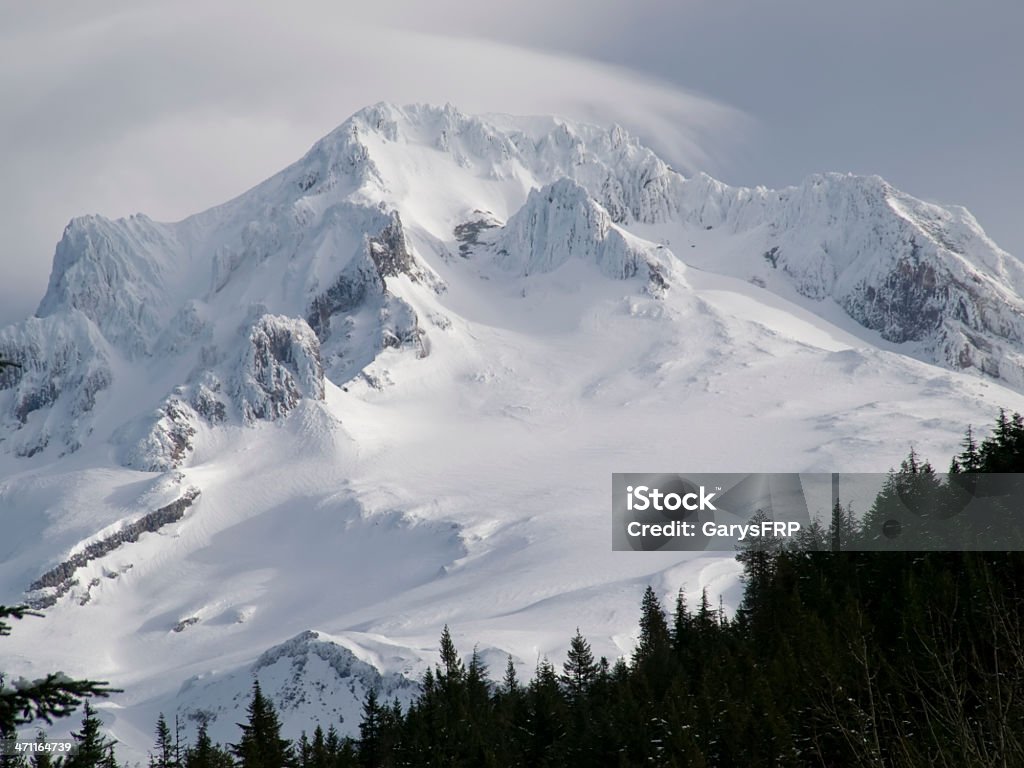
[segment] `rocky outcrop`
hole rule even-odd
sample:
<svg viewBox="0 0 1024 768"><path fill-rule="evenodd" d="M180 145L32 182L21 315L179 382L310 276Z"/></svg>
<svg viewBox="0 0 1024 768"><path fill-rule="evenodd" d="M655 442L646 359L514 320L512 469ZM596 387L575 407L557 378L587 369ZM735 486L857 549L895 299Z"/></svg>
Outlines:
<svg viewBox="0 0 1024 768"><path fill-rule="evenodd" d="M52 445L61 455L75 451L92 429L92 411L99 397L113 382L110 348L93 323L80 312L74 311L61 317L31 318L17 325L0 330L0 357L19 363L21 367L9 367L0 371L0 423L10 434L9 446L17 456L32 456Z"/></svg>
<svg viewBox="0 0 1024 768"><path fill-rule="evenodd" d="M45 573L28 587L29 598L27 602L34 608L43 608L52 606L76 584L75 573L90 562L103 557L126 544L136 542L143 533L151 533L180 520L201 494L198 488L189 488L180 498L123 526L120 530L87 545L82 549Z"/></svg>
<svg viewBox="0 0 1024 768"><path fill-rule="evenodd" d="M304 320L264 314L256 320L248 330L246 342L231 378L231 395L245 422L250 423L256 420L274 420L285 416L293 410L303 398L324 400L324 374L318 337Z"/></svg>
<svg viewBox="0 0 1024 768"><path fill-rule="evenodd" d="M220 670L201 673L186 680L175 697L176 711L182 719L200 722L207 726L213 739L228 739L244 716L244 706L250 698L253 681L258 680L262 693L273 703L285 730L297 732L310 721L310 712L329 719L342 735L357 734L363 704L369 691L374 691L381 701L397 701L404 707L420 692L420 685L409 676L419 665L418 654L406 648L388 643L382 639L357 633L336 638L316 631L305 631L263 652L254 662L229 670Z"/></svg>
<svg viewBox="0 0 1024 768"><path fill-rule="evenodd" d="M656 263L656 247L630 235L615 224L607 211L591 198L586 189L576 182L566 178L531 192L526 202L494 236L491 245L497 264L503 269L524 276L552 271L573 258L594 264L606 276L616 279L628 279L640 274L658 289L665 288L665 283L661 268Z"/></svg>
<svg viewBox="0 0 1024 768"><path fill-rule="evenodd" d="M371 256L369 239L365 248L358 257L354 258L327 288L313 299L307 315L307 322L321 342L327 341L331 336L333 318L343 321L345 316L356 311L370 298L378 300L385 294L385 283L378 267Z"/></svg>
<svg viewBox="0 0 1024 768"><path fill-rule="evenodd" d="M193 439L200 429L214 427L233 417L248 425L285 418L303 399L324 400L324 374L318 338L304 320L260 313L258 309L255 319L244 325L237 342L242 351L231 358L209 349L203 358L210 367L198 369L189 383L177 387L151 415L128 423L115 434L115 442L123 446L121 460L124 465L140 470L162 472L182 466L193 450Z"/></svg>
<svg viewBox="0 0 1024 768"><path fill-rule="evenodd" d="M387 290L387 278L405 275L415 283L424 275L417 265L409 247L399 214L395 211L378 213L382 226L375 235L365 235L362 248L327 288L312 299L306 320L322 343L330 337L332 318L341 318L356 311L368 300L379 300Z"/></svg>

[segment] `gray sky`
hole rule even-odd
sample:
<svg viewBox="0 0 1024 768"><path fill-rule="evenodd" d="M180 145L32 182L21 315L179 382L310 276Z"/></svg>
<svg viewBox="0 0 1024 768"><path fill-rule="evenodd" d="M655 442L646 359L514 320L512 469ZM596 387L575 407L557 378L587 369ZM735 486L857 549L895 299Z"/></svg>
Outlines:
<svg viewBox="0 0 1024 768"><path fill-rule="evenodd" d="M139 211L169 221L224 201L295 160L317 139L361 106L381 100L451 102L467 111L551 112L625 124L683 168L705 170L730 183L784 186L824 169L879 174L916 197L968 206L993 238L1013 254L1024 255L1021 184L1024 174L1024 48L1017 39L1024 28L1024 5L1014 0L935 3L930 0L772 0L636 0L629 4L599 0L493 2L385 0L361 3L308 0L293 3L106 1L61 4L0 1L0 327L32 312L43 294L55 244L69 217L89 213L119 216Z"/></svg>

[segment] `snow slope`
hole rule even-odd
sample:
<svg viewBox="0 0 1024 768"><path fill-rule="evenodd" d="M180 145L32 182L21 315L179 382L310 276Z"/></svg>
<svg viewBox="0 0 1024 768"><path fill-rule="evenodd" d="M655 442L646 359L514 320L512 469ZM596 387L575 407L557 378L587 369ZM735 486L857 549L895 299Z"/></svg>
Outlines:
<svg viewBox="0 0 1024 768"><path fill-rule="evenodd" d="M0 373L0 602L28 598L47 608L47 619L23 622L3 646L20 674L54 668L109 679L127 691L103 707L114 734L143 755L158 711L210 719L213 737L232 741L254 674L277 700L294 735L316 714L350 732L367 685L407 701L447 622L465 654L476 644L493 670L511 653L528 677L540 655L559 663L576 626L609 658L630 652L642 588L651 582L666 598L684 584L691 595L706 587L730 609L740 599L736 564L720 554L610 552L610 473L629 471L885 471L911 447L939 462L953 453L966 423L988 423L999 406L1024 410L1024 267L988 240L968 212L923 204L875 179L827 174L788 190L736 189L704 177L685 179L622 131L544 118L472 117L447 108L376 105L354 115L292 166L222 206L173 224L88 217L68 224L37 316L0 331L0 355L25 364Z"/></svg>

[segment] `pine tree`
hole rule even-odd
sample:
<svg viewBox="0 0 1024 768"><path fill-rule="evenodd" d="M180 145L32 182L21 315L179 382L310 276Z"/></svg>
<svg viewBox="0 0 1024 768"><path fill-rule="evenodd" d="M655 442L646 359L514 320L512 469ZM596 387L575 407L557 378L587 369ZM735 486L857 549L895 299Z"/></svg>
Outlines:
<svg viewBox="0 0 1024 768"><path fill-rule="evenodd" d="M520 691L520 686L513 658L509 653L507 660L506 668L501 687L502 692L506 695L514 695Z"/></svg>
<svg viewBox="0 0 1024 768"><path fill-rule="evenodd" d="M972 426L968 424L964 439L961 443L962 451L951 460L950 474L967 473L975 473L981 471L982 466L979 448L973 434Z"/></svg>
<svg viewBox="0 0 1024 768"><path fill-rule="evenodd" d="M634 664L638 664L647 659L657 656L670 647L670 636L666 616L652 587L648 585L642 597L640 627L640 635L633 657Z"/></svg>
<svg viewBox="0 0 1024 768"><path fill-rule="evenodd" d="M294 762L291 743L280 735L280 722L272 703L264 697L258 681L254 681L252 698L248 710L248 723L239 725L243 732L241 740L229 748L238 760L239 768L290 768Z"/></svg>
<svg viewBox="0 0 1024 768"><path fill-rule="evenodd" d="M233 768L233 761L230 754L219 745L214 744L209 736L207 723L204 721L200 723L195 745L185 751L183 760L186 768Z"/></svg>
<svg viewBox="0 0 1024 768"><path fill-rule="evenodd" d="M334 725L330 724L326 734L325 745L329 764L335 768L356 768L358 764L355 741L350 737L340 738Z"/></svg>
<svg viewBox="0 0 1024 768"><path fill-rule="evenodd" d="M308 768L333 768L332 760L329 754L324 731L318 723L314 732L309 754Z"/></svg>
<svg viewBox="0 0 1024 768"><path fill-rule="evenodd" d="M563 665L563 673L561 677L561 681L566 690L570 703L579 704L597 677L598 669L589 643L582 635L577 627L575 636L571 639L567 658Z"/></svg>
<svg viewBox="0 0 1024 768"><path fill-rule="evenodd" d="M297 752L296 761L298 768L310 768L312 755L312 746L304 729L300 735Z"/></svg>
<svg viewBox="0 0 1024 768"><path fill-rule="evenodd" d="M101 731L102 724L90 703L86 701L84 706L81 730L71 734L76 745L65 763L65 768L108 768L112 763L116 766L113 749L114 742L105 737Z"/></svg>
<svg viewBox="0 0 1024 768"><path fill-rule="evenodd" d="M803 526L792 538L789 550L799 552L820 552L829 551L831 543L828 532L819 519L815 518L807 525Z"/></svg>
<svg viewBox="0 0 1024 768"><path fill-rule="evenodd" d="M1016 412L1008 418L1005 409L1001 409L992 435L984 440L979 449L981 471L1009 473L1014 472L1024 472L1024 417Z"/></svg>
<svg viewBox="0 0 1024 768"><path fill-rule="evenodd" d="M488 673L487 667L480 655L476 646L474 647L466 674L467 697L471 715L478 715L481 708L488 708L489 698L490 691L487 677Z"/></svg>
<svg viewBox="0 0 1024 768"><path fill-rule="evenodd" d="M744 569L743 579L745 588L739 611L741 621L757 624L760 618L759 614L764 608L763 594L772 580L777 560L784 548L782 537L762 536L753 538L741 544L735 559L742 564ZM710 607L707 602L707 595L703 594L697 622L699 630L707 630L709 625ZM770 522L770 517L762 510L758 510L751 519L751 524L760 525Z"/></svg>
<svg viewBox="0 0 1024 768"><path fill-rule="evenodd" d="M417 748L428 752L425 742L440 741L444 746L443 750L434 749L431 759L444 763L455 765L459 764L467 746L468 723L471 716L468 700L467 671L454 645L449 627L445 625L442 631L439 647L440 664L435 666L432 676L433 684L430 693L423 696L416 716L421 727L419 732L412 736Z"/></svg>
<svg viewBox="0 0 1024 768"><path fill-rule="evenodd" d="M680 587L677 593L673 615L673 623L671 634L672 646L677 655L684 650L692 623L692 617L687 606L684 587Z"/></svg>
<svg viewBox="0 0 1024 768"><path fill-rule="evenodd" d="M160 713L156 727L156 738L154 746L154 752L150 755L149 768L178 768L179 763L176 757L176 750L175 741L172 737L170 729L167 724L164 714Z"/></svg>
<svg viewBox="0 0 1024 768"><path fill-rule="evenodd" d="M385 714L385 708L380 705L376 689L370 688L367 692L362 708L362 717L359 727L358 753L360 764L366 768L377 768L382 764L383 750L383 734Z"/></svg>
<svg viewBox="0 0 1024 768"><path fill-rule="evenodd" d="M858 526L851 505L844 507L838 499L833 505L830 523L827 534L831 552L838 552L846 550L852 545L859 533Z"/></svg>
<svg viewBox="0 0 1024 768"><path fill-rule="evenodd" d="M440 642L440 652L441 666L435 672L435 680L441 689L448 689L459 688L464 680L466 675L465 667L454 645L448 625L446 624L443 629Z"/></svg>
<svg viewBox="0 0 1024 768"><path fill-rule="evenodd" d="M435 678L433 670L428 666L423 675L423 678L421 682L421 689L424 697L428 697L434 693L436 689L435 684Z"/></svg>
<svg viewBox="0 0 1024 768"><path fill-rule="evenodd" d="M525 738L524 751L527 765L543 765L552 751L564 736L566 729L566 713L557 675L553 667L546 657L538 662L535 675L527 691L527 712L524 724Z"/></svg>

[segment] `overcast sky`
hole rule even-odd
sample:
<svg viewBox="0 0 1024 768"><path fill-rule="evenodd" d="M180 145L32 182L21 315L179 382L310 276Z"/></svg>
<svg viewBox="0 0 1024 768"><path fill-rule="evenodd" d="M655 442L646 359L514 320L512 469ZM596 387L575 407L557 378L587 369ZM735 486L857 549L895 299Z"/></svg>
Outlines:
<svg viewBox="0 0 1024 768"><path fill-rule="evenodd" d="M54 247L68 218L90 212L119 217L141 210L160 220L174 220L228 199L298 158L310 144L360 107L380 100L450 102L467 111L546 112L624 123L681 168L705 170L732 184L796 184L809 173L830 170L880 174L905 191L928 200L967 205L997 242L1017 256L1023 255L1024 94L1024 2L1007 0L937 3L932 0L634 0L629 4L604 0L293 2L39 2L0 0L0 327L33 312L44 291Z"/></svg>

